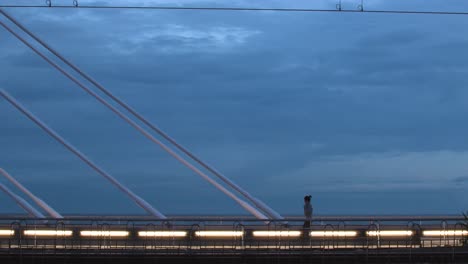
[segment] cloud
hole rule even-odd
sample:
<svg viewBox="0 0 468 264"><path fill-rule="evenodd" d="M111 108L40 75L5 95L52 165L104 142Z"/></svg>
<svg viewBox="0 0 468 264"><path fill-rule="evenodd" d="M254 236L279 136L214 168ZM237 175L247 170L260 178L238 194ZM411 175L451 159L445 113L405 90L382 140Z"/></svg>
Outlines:
<svg viewBox="0 0 468 264"><path fill-rule="evenodd" d="M455 189L461 187L453 182L462 182L466 178L460 177L454 180L454 175L464 174L467 169L468 152L437 151L439 152L401 153L375 153L319 158L308 163L303 167L290 172L285 175L278 175L275 179L275 184L282 185L285 179L290 184L296 184L298 189L317 191L385 191Z"/></svg>
<svg viewBox="0 0 468 264"><path fill-rule="evenodd" d="M226 51L228 49L245 44L248 38L260 33L259 31L253 30L249 30L237 27L213 27L205 29L197 29L178 24L168 24L161 27L144 27L138 32L134 31L124 35L109 36L118 40L109 44L109 48L115 52L130 55L135 53L141 49L148 49L144 52L169 53L173 53L214 52Z"/></svg>

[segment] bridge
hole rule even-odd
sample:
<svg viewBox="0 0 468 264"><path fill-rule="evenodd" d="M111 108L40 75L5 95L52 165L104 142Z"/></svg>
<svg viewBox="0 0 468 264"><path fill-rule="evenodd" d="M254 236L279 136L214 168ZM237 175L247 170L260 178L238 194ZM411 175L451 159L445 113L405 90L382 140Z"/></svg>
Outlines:
<svg viewBox="0 0 468 264"><path fill-rule="evenodd" d="M143 262L165 262L174 263L192 260L208 263L219 261L237 263L269 263L273 261L288 263L323 261L332 263L431 262L467 263L468 259L468 248L466 244L468 234L461 216L315 216L310 230L302 227L304 219L300 217L289 216L279 221L241 216L173 216L163 220L148 216L66 216L62 219L38 219L25 216L1 215L0 220L0 260L20 261L30 263L41 261L57 263L69 262L71 263L137 260Z"/></svg>

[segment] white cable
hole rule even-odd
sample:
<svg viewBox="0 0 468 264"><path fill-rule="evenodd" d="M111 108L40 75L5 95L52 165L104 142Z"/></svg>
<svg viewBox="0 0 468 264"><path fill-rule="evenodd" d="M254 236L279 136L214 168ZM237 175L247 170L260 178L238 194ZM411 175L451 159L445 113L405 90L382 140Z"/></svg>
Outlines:
<svg viewBox="0 0 468 264"><path fill-rule="evenodd" d="M1 190L6 194L12 198L17 204L27 212L28 212L28 214L37 218L45 218L45 216L40 212L34 208L27 202L23 199L17 195L15 194L4 185L1 182L0 184L0 190Z"/></svg>
<svg viewBox="0 0 468 264"><path fill-rule="evenodd" d="M69 143L66 141L54 131L36 117L23 106L7 93L4 90L0 89L0 95L1 95L14 106L44 130L51 136L58 141L81 159L101 175L115 185L122 191L128 195L139 205L153 215L162 218L166 217L160 213L145 201L136 195L110 175L99 167L93 162ZM268 218L251 206L240 199L221 185L178 156L178 155L161 143L162 147L168 150L172 154L181 159L181 162L185 162L184 164L193 170L220 190L240 204L244 208L260 219L266 219Z"/></svg>
<svg viewBox="0 0 468 264"><path fill-rule="evenodd" d="M126 194L137 204L149 213L154 216L161 219L166 219L166 217L144 200L135 194L130 190L119 182L108 173L103 170L87 157L63 138L50 128L43 122L7 93L4 90L0 89L0 95L4 97L7 101L20 111L57 141L63 145L70 151L78 157L92 168L102 176L108 180L113 184L119 189Z"/></svg>
<svg viewBox="0 0 468 264"><path fill-rule="evenodd" d="M155 138L148 132L120 111L114 107L106 101L101 97L95 93L74 77L68 73L58 65L49 59L24 39L12 30L6 25L0 21L0 25L2 26L41 57L75 83L88 93L94 97L99 101L124 120L136 129L146 137L158 145L175 158L180 162L196 173L209 182L224 193L233 199L238 203L245 209L260 219L266 219L268 218L259 211L241 200L234 194L215 181L181 157L164 144Z"/></svg>
<svg viewBox="0 0 468 264"><path fill-rule="evenodd" d="M274 219L284 219L281 215L264 203L250 194L221 173L213 167L207 164L186 148L180 144L163 131L140 114L134 109L109 91L89 75L85 73L75 65L64 57L54 49L30 31L15 19L5 12L0 9L0 13L6 17L21 29L27 34L38 42L57 57L87 80L112 99L153 130L171 143L177 148L216 176L228 185L237 191L261 210Z"/></svg>
<svg viewBox="0 0 468 264"><path fill-rule="evenodd" d="M64 217L52 208L46 203L42 200L33 194L25 187L20 183L6 171L2 168L0 168L0 174L4 175L7 179L25 194L29 197L40 207L48 213L51 217L56 218L62 218Z"/></svg>

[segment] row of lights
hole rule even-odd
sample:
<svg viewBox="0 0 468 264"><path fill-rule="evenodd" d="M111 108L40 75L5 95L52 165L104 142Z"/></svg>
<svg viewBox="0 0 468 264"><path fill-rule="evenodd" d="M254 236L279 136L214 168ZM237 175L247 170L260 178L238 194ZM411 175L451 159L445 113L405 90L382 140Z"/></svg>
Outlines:
<svg viewBox="0 0 468 264"><path fill-rule="evenodd" d="M413 231L405 230L382 230L378 231L367 231L366 234L371 237L407 237L413 235ZM183 237L187 236L187 231L138 231L138 237ZM81 237L127 237L130 233L127 231L89 231L85 230L80 232ZM70 230L24 230L24 236L72 236L73 232ZM303 233L300 231L253 231L253 237L299 237ZM240 237L244 235L244 231L196 231L195 235L199 237ZM356 231L312 231L309 233L311 237L355 237L359 233ZM423 236L464 236L468 235L468 230L423 230ZM13 230L0 230L0 236L13 236L16 232Z"/></svg>

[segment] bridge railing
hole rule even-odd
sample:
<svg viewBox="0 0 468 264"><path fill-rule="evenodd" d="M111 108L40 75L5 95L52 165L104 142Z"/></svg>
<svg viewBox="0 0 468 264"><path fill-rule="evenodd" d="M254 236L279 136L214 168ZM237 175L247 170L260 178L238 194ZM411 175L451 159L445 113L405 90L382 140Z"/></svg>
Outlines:
<svg viewBox="0 0 468 264"><path fill-rule="evenodd" d="M382 249L405 248L452 247L461 247L468 236L468 232L461 223L462 219L454 217L411 218L397 217L368 217L314 218L309 229L303 227L305 219L298 217L291 217L281 221L257 220L249 218L233 217L177 217L161 220L144 217L68 217L64 219L37 219L22 217L2 217L0 221L0 251L28 250L44 252L70 251L83 253L96 252L116 252L139 251L157 254L161 253L184 254L195 251L200 252L222 253L229 252L273 250L282 251L286 250L291 251L343 249Z"/></svg>

